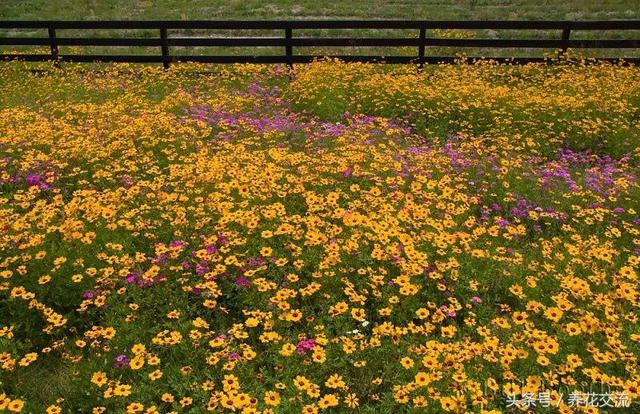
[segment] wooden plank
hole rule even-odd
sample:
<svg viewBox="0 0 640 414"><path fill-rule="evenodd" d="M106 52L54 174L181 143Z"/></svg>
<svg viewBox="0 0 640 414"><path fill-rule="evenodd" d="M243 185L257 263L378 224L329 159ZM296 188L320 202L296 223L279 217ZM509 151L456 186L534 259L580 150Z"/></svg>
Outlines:
<svg viewBox="0 0 640 414"><path fill-rule="evenodd" d="M423 27L438 29L499 29L520 30L527 29L540 30L563 29L568 27L574 30L640 30L640 20L569 21L564 20L546 21L534 21L512 20L498 21L494 20L480 21L452 20L347 20L288 20L284 21L262 20L193 20L189 21L175 20L144 21L136 20L114 20L112 21L0 21L0 28L27 28L31 29L53 27L57 29L159 29L163 27L170 29L309 29L419 29Z"/></svg>
<svg viewBox="0 0 640 414"><path fill-rule="evenodd" d="M566 47L577 48L640 48L640 40L628 39L587 39L583 40L537 39L460 39L438 38L360 38L328 37L306 38L247 37L210 38L196 37L179 37L166 39L138 38L56 38L57 46L163 46L164 42L169 46L200 47L299 47L322 46L345 47L357 46L368 47L374 46L379 47L428 46L456 47L513 48L555 48L562 49ZM51 38L34 38L0 37L0 45L50 45Z"/></svg>
<svg viewBox="0 0 640 414"><path fill-rule="evenodd" d="M57 37L57 44L60 46L162 46L162 39L140 38L63 38ZM0 45L48 45L51 38L42 38L38 37L34 38L0 37Z"/></svg>

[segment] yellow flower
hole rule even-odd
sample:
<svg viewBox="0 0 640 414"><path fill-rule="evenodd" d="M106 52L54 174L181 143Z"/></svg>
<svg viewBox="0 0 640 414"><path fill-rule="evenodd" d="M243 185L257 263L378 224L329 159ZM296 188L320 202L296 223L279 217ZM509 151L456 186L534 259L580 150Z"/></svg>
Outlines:
<svg viewBox="0 0 640 414"><path fill-rule="evenodd" d="M414 366L414 362L411 358L407 357L403 357L400 361L401 364L405 369L409 369Z"/></svg>
<svg viewBox="0 0 640 414"><path fill-rule="evenodd" d="M431 379L429 375L428 374L423 372L420 372L416 374L414 378L414 382L419 386L426 386L431 383Z"/></svg>
<svg viewBox="0 0 640 414"><path fill-rule="evenodd" d="M339 405L339 398L337 394L328 394L324 396L318 401L318 406L322 409L324 410Z"/></svg>
<svg viewBox="0 0 640 414"><path fill-rule="evenodd" d="M268 257L272 255L272 249L269 247L264 247L260 249L260 254L265 257Z"/></svg>
<svg viewBox="0 0 640 414"><path fill-rule="evenodd" d="M105 373L101 371L98 371L92 374L91 382L99 387L102 387L107 381L107 377Z"/></svg>
<svg viewBox="0 0 640 414"><path fill-rule="evenodd" d="M62 411L61 407L60 407L56 405L51 405L47 407L46 414L60 414Z"/></svg>
<svg viewBox="0 0 640 414"><path fill-rule="evenodd" d="M366 316L365 310L360 308L352 308L351 313L352 318L358 321L364 321Z"/></svg>
<svg viewBox="0 0 640 414"><path fill-rule="evenodd" d="M131 394L131 385L123 384L118 384L114 389L113 394L116 396L120 396L125 397Z"/></svg>
<svg viewBox="0 0 640 414"><path fill-rule="evenodd" d="M140 412L144 410L144 406L141 404L137 402L132 402L134 403L130 403L127 407L127 413L136 413Z"/></svg>
<svg viewBox="0 0 640 414"><path fill-rule="evenodd" d="M357 394L351 393L346 395L344 401L346 406L353 409L353 408L357 408L359 405L359 400L356 395Z"/></svg>
<svg viewBox="0 0 640 414"><path fill-rule="evenodd" d="M329 388L344 388L346 385L341 375L337 374L333 374L325 383L325 385Z"/></svg>
<svg viewBox="0 0 640 414"><path fill-rule="evenodd" d="M9 411L17 413L21 412L24 406L24 401L23 401L19 399L15 399L17 400L13 400L8 403L7 408Z"/></svg>
<svg viewBox="0 0 640 414"><path fill-rule="evenodd" d="M318 407L313 404L307 404L309 405L305 405L302 409L301 414L318 414Z"/></svg>
<svg viewBox="0 0 640 414"><path fill-rule="evenodd" d="M153 382L154 381L162 377L163 375L162 371L158 370L154 370L148 374L149 380L150 378Z"/></svg>
<svg viewBox="0 0 640 414"><path fill-rule="evenodd" d="M448 411L454 411L458 409L458 404L456 400L452 398L448 397L443 397L439 399L443 410Z"/></svg>
<svg viewBox="0 0 640 414"><path fill-rule="evenodd" d="M270 406L276 406L280 404L280 394L274 391L266 391L264 397L265 404L266 404Z"/></svg>
<svg viewBox="0 0 640 414"><path fill-rule="evenodd" d="M133 354L136 355L144 354L146 349L145 345L140 343L136 343L131 349Z"/></svg>
<svg viewBox="0 0 640 414"><path fill-rule="evenodd" d="M137 357L132 358L129 364L129 367L134 370L135 370L141 369L145 362L144 357L140 356L135 356Z"/></svg>
<svg viewBox="0 0 640 414"><path fill-rule="evenodd" d="M421 308L416 311L416 316L420 319L426 319L429 315L430 314L429 310L428 310L424 308Z"/></svg>

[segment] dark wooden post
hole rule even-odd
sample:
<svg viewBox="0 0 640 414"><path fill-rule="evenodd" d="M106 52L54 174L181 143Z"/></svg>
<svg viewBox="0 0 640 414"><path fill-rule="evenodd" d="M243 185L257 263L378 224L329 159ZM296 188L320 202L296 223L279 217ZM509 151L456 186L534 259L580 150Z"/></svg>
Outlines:
<svg viewBox="0 0 640 414"><path fill-rule="evenodd" d="M570 27L566 27L563 29L562 36L562 46L560 56L564 56L567 51L568 47L568 42L570 37L571 29Z"/></svg>
<svg viewBox="0 0 640 414"><path fill-rule="evenodd" d="M170 64L169 48L168 41L167 29L168 28L164 27L160 29L161 46L163 66L165 70L169 68Z"/></svg>
<svg viewBox="0 0 640 414"><path fill-rule="evenodd" d="M286 28L285 31L285 36L286 42L285 49L287 64L291 70L293 67L293 59L292 61L293 53L293 47L291 43L292 37L292 28Z"/></svg>
<svg viewBox="0 0 640 414"><path fill-rule="evenodd" d="M424 66L425 61L425 57L426 35L426 28L420 28L419 41L418 56L419 70L422 70Z"/></svg>
<svg viewBox="0 0 640 414"><path fill-rule="evenodd" d="M48 26L48 34L50 43L51 59L54 61L55 65L59 65L59 60L58 62L59 54L56 33L56 29L52 26Z"/></svg>

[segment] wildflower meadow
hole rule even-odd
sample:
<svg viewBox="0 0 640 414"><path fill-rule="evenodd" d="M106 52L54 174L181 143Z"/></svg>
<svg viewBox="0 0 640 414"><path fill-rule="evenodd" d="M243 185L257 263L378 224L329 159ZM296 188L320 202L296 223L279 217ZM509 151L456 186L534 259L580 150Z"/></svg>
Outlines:
<svg viewBox="0 0 640 414"><path fill-rule="evenodd" d="M571 59L554 64L502 65L489 63L426 66L359 64L325 60L302 66L174 64L169 70L149 66L0 63L0 411L15 413L483 413L548 412L629 413L640 412L640 340L638 274L640 259L640 68L618 64L589 64ZM581 404L567 397L574 390L609 395L605 405Z"/></svg>

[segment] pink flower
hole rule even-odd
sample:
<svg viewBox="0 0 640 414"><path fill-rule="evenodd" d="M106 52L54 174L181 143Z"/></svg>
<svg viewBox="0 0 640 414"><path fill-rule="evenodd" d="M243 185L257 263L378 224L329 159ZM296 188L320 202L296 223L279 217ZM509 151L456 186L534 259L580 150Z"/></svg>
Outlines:
<svg viewBox="0 0 640 414"><path fill-rule="evenodd" d="M313 338L307 340L303 340L298 342L296 350L298 354L303 354L314 349L316 342L317 341Z"/></svg>

